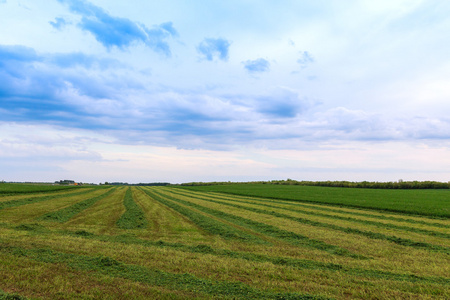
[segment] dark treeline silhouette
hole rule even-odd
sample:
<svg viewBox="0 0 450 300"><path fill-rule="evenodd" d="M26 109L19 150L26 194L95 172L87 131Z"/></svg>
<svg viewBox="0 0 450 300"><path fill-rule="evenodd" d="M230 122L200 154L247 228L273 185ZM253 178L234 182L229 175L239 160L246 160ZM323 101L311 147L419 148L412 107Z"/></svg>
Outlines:
<svg viewBox="0 0 450 300"><path fill-rule="evenodd" d="M263 184L286 185L318 186L327 187L361 188L382 189L450 189L450 182L422 181L406 181L400 180L396 182L374 182L364 181L360 182L342 181L298 181L290 179L285 180L260 181L246 182L194 182L179 184L183 186L194 186L215 185L238 184Z"/></svg>

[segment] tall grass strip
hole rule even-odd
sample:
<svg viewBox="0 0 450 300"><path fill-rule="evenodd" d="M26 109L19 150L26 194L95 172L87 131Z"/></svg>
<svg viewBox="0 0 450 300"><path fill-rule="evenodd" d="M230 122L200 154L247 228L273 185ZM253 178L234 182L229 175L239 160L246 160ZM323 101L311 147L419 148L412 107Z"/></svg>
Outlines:
<svg viewBox="0 0 450 300"><path fill-rule="evenodd" d="M76 270L90 271L116 278L122 278L155 286L161 286L176 290L187 290L196 292L202 294L242 299L327 299L320 296L296 293L282 292L276 292L260 290L240 282L221 281L217 281L199 278L193 275L187 274L179 274L166 272L156 269L151 269L136 265L126 264L109 257L101 256L95 257L58 252L48 249L30 249L0 245L0 251L4 252L36 261L55 264L64 264Z"/></svg>
<svg viewBox="0 0 450 300"><path fill-rule="evenodd" d="M212 234L221 236L222 238L229 239L233 239L251 243L268 244L268 242L256 236L243 231L224 223L218 221L211 218L170 201L165 199L159 195L148 190L143 190L148 196L164 205L185 216L192 221L195 225L204 230Z"/></svg>
<svg viewBox="0 0 450 300"><path fill-rule="evenodd" d="M141 207L136 204L133 199L132 194L131 188L128 188L125 194L123 202L126 210L118 220L117 222L117 226L122 229L142 229L148 227L148 222L143 211Z"/></svg>
<svg viewBox="0 0 450 300"><path fill-rule="evenodd" d="M105 198L112 194L115 190L115 188L108 190L104 193L98 196L90 198L67 207L60 210L48 213L38 218L39 220L56 221L62 223L66 222L76 215L94 204L100 200Z"/></svg>
<svg viewBox="0 0 450 300"><path fill-rule="evenodd" d="M269 215L294 221L303 224L311 225L312 226L326 228L342 232L347 233L355 234L367 237L372 239L385 240L404 246L443 252L449 254L450 254L450 248L442 246L421 242L414 241L412 240L394 236L390 236L380 233L368 231L361 230L356 228L344 227L332 224L320 222L298 217L291 216L273 211L265 210L252 207L249 207L231 203L209 199L207 201L219 204L254 212L262 214ZM193 199L197 197L192 196Z"/></svg>
<svg viewBox="0 0 450 300"><path fill-rule="evenodd" d="M86 194L92 192L92 190L88 189L90 190L79 191L81 192L69 193L65 194L51 195L36 197L32 197L18 200L14 200L2 202L0 202L0 210L3 209L16 207L29 204L45 201L54 199L59 198L64 198Z"/></svg>
<svg viewBox="0 0 450 300"><path fill-rule="evenodd" d="M336 255L345 256L360 259L367 259L364 256L352 253L346 249L317 240L289 231L278 228L274 226L252 220L234 215L186 201L166 195L162 196L187 206L193 207L199 210L233 223L240 226L246 227L250 229L289 243L298 246L316 249ZM161 195L160 193L153 190L154 193Z"/></svg>

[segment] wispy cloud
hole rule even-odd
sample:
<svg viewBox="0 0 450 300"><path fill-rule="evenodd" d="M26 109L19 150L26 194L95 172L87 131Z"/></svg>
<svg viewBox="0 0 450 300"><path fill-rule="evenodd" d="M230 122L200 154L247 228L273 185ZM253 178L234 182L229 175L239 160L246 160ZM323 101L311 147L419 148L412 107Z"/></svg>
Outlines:
<svg viewBox="0 0 450 300"><path fill-rule="evenodd" d="M59 30L61 29L69 23L63 18L58 17L54 19L56 20L54 21L50 21L49 24L51 24L54 28Z"/></svg>
<svg viewBox="0 0 450 300"><path fill-rule="evenodd" d="M197 50L199 54L201 54L204 59L211 61L215 59L219 59L223 61L227 61L228 59L230 43L228 40L221 38L213 39L215 38L206 38L198 45Z"/></svg>
<svg viewBox="0 0 450 300"><path fill-rule="evenodd" d="M71 11L82 16L79 26L82 29L93 34L97 41L109 49L115 47L122 49L126 48L137 42L143 43L155 51L163 54L167 56L171 56L171 51L167 39L179 36L171 22L168 22L156 25L149 29L145 25L137 23L125 18L115 17L110 15L102 9L84 0L57 0L60 2L68 5Z"/></svg>
<svg viewBox="0 0 450 300"><path fill-rule="evenodd" d="M251 73L260 73L269 71L270 67L270 62L263 58L258 58L260 59L252 60L248 60L244 62L243 63L246 70Z"/></svg>
<svg viewBox="0 0 450 300"><path fill-rule="evenodd" d="M297 59L297 63L301 66L302 69L306 68L308 65L314 62L314 59L311 54L307 51L302 51L299 53L301 58Z"/></svg>

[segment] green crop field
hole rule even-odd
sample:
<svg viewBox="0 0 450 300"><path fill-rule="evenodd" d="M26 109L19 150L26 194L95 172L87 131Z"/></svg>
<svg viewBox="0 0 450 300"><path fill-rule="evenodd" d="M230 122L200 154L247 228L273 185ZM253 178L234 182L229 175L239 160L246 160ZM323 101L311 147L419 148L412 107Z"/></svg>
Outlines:
<svg viewBox="0 0 450 300"><path fill-rule="evenodd" d="M36 190L25 193L5 193L0 195L0 299L299 299L450 299L450 222L448 216L449 190L403 191L389 190L341 189L322 187L285 187L274 185L234 185L183 188L175 187L92 187L53 191Z"/></svg>
<svg viewBox="0 0 450 300"><path fill-rule="evenodd" d="M49 192L63 190L78 188L80 188L76 186L62 185L57 185L45 184L47 185L39 184L24 184L4 183L0 183L0 194L24 194L28 193Z"/></svg>
<svg viewBox="0 0 450 300"><path fill-rule="evenodd" d="M414 214L435 217L450 218L450 189L415 189L411 190L401 189L374 189L346 188L307 186L289 185L255 184L230 184L228 185L192 186L182 187L189 189L200 191L220 192L225 193L247 196L280 199L304 202L310 202L339 205L343 205L358 208L366 208L384 211L398 212L408 214Z"/></svg>

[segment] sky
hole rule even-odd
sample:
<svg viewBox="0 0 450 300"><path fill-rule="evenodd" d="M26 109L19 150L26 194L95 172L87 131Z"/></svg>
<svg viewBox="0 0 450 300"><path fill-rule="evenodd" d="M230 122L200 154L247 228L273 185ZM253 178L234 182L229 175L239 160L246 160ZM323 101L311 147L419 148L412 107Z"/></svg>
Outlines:
<svg viewBox="0 0 450 300"><path fill-rule="evenodd" d="M165 182L277 180L281 179L371 181L423 180L450 181L450 2L446 0L348 0L344 1L262 0L170 0L166 1L132 0L0 0L0 181L53 181L67 179L85 182Z"/></svg>

